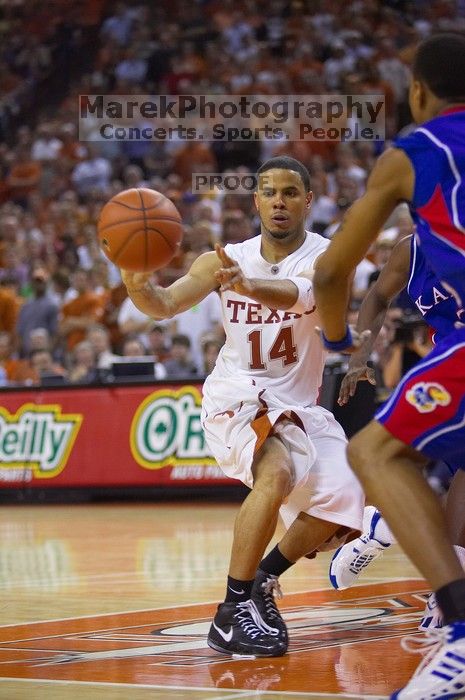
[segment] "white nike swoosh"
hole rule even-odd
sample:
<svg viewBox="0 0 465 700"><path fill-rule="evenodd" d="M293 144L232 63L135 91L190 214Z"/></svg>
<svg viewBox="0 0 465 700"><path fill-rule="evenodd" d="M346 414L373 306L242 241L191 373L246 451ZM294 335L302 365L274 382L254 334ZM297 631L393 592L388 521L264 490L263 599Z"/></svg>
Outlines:
<svg viewBox="0 0 465 700"><path fill-rule="evenodd" d="M238 590L233 589L231 586L228 586L228 589L237 594L240 595L245 593L245 591L244 589Z"/></svg>
<svg viewBox="0 0 465 700"><path fill-rule="evenodd" d="M233 634L233 630L231 625L230 629L228 633L226 633L213 622L213 626L223 639L227 642L231 641Z"/></svg>

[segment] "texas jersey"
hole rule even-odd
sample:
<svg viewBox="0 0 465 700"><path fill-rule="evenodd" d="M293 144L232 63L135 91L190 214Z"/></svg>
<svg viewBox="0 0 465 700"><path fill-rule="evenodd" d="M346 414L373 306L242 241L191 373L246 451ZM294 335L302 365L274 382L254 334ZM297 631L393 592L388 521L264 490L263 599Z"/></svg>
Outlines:
<svg viewBox="0 0 465 700"><path fill-rule="evenodd" d="M226 341L217 360L212 376L235 377L243 376L268 389L284 403L305 406L315 404L321 382L326 353L315 331L318 320L316 307L312 299L304 313L294 313L270 308L251 299L229 290L221 294L223 321L226 334ZM304 271L312 269L316 260L329 245L329 241L315 233L307 232L305 240L299 248L277 264L268 263L261 255L261 237L257 236L242 243L225 245L226 253L237 262L246 277L276 280L297 276Z"/></svg>
<svg viewBox="0 0 465 700"><path fill-rule="evenodd" d="M454 298L461 316L465 313L463 309L465 302L465 184L463 177L465 170L465 104L459 107L446 110L433 119L419 127L410 135L395 141L394 145L404 151L410 160L414 171L415 179L414 191L411 202L411 212L417 228L416 237L424 256L443 286Z"/></svg>
<svg viewBox="0 0 465 700"><path fill-rule="evenodd" d="M433 342L437 342L463 324L460 320L460 312L451 292L445 289L426 260L414 236L411 237L411 245L409 280L407 286L407 292L424 318L425 322L435 330Z"/></svg>

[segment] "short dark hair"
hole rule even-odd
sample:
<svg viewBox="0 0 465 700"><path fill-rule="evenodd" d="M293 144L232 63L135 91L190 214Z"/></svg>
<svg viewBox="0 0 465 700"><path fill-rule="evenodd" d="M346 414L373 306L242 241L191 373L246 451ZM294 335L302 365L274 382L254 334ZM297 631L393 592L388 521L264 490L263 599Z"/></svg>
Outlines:
<svg viewBox="0 0 465 700"><path fill-rule="evenodd" d="M296 159L289 156L277 156L269 159L258 168L257 175L258 176L267 171L273 169L279 169L295 171L299 174L307 193L311 189L310 182L310 176L308 171L304 164Z"/></svg>
<svg viewBox="0 0 465 700"><path fill-rule="evenodd" d="M434 95L449 102L465 100L465 36L458 33L449 32L435 34L429 37L419 45L413 63L412 70L414 78L424 82Z"/></svg>

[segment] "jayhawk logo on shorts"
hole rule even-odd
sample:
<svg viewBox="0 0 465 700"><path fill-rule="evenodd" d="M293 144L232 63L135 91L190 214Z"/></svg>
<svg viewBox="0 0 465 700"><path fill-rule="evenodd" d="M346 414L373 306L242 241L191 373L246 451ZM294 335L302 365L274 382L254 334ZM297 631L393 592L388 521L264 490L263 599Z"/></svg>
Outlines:
<svg viewBox="0 0 465 700"><path fill-rule="evenodd" d="M411 404L421 413L426 413L431 412L439 406L445 406L450 403L451 397L448 391L442 385L435 383L421 382L416 384L406 392L406 399Z"/></svg>

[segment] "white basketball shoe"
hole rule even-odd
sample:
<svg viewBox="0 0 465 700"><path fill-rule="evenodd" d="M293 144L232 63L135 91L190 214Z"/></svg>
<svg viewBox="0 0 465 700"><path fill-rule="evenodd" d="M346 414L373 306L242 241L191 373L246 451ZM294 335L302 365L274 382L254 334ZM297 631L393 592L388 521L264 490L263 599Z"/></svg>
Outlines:
<svg viewBox="0 0 465 700"><path fill-rule="evenodd" d="M443 625L443 615L437 603L435 594L434 592L429 595L427 600L424 613L419 625L418 629L423 631L430 629L440 629Z"/></svg>
<svg viewBox="0 0 465 700"><path fill-rule="evenodd" d="M355 583L362 572L370 563L381 556L391 543L383 543L375 538L375 529L382 516L374 506L369 506L364 509L363 526L363 532L360 537L340 547L334 554L330 565L329 576L331 584L337 590L347 589Z"/></svg>
<svg viewBox="0 0 465 700"><path fill-rule="evenodd" d="M424 635L419 638L405 638L400 642L405 650L425 654L424 658L412 678L406 686L391 695L391 700L451 700L465 697L465 621L452 623L440 629L431 629Z"/></svg>
<svg viewBox="0 0 465 700"><path fill-rule="evenodd" d="M439 628L443 627L443 615L437 603L434 592L429 595L427 600L424 613L418 628L423 631L428 629ZM465 548L454 544L455 551L462 565L465 570Z"/></svg>

